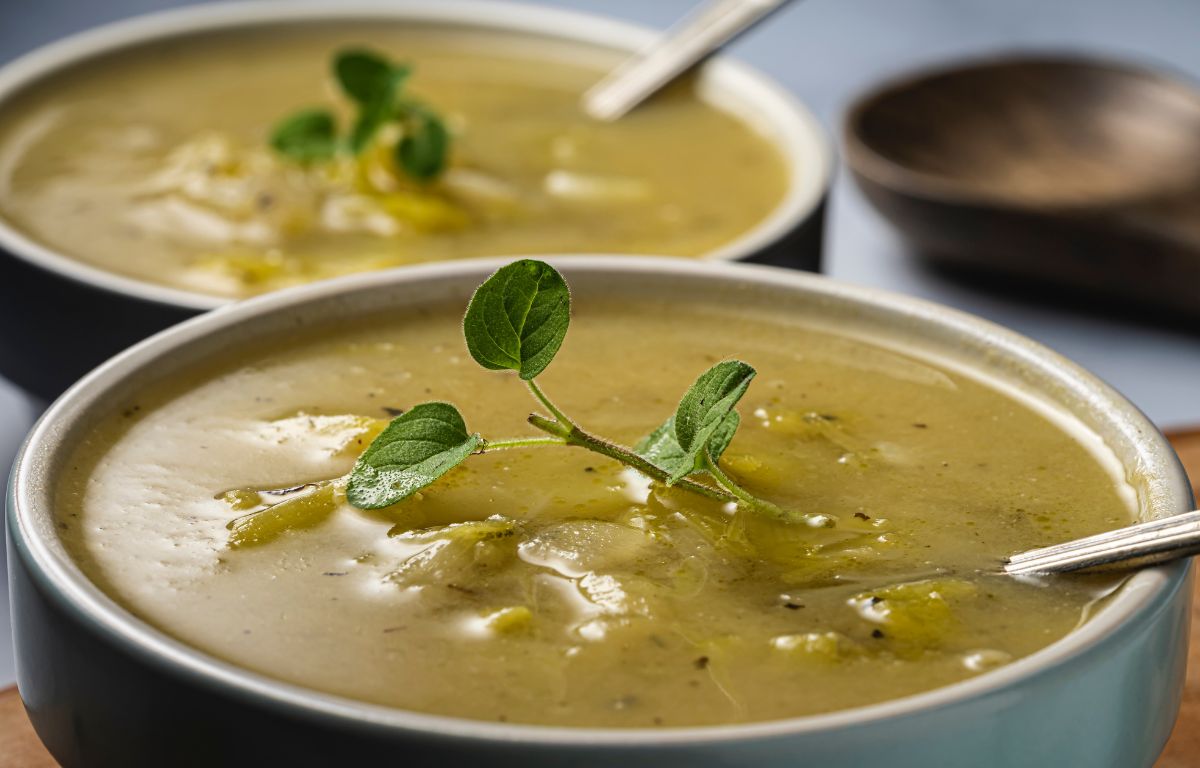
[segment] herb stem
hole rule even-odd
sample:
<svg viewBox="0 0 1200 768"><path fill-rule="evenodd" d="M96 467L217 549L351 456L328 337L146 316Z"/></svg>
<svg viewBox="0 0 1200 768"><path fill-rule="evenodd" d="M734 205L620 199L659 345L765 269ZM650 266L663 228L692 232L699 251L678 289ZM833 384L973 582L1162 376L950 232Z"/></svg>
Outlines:
<svg viewBox="0 0 1200 768"><path fill-rule="evenodd" d="M532 413L528 418L529 424L559 437L554 438L561 444L574 445L613 459L665 484L668 480L668 473L627 448L593 435L574 425L564 434L563 424ZM683 478L675 486L715 500L727 502L738 500L734 494Z"/></svg>
<svg viewBox="0 0 1200 768"><path fill-rule="evenodd" d="M721 469L717 461L713 460L706 449L703 454L706 469L720 485L748 507L757 510L766 512L780 519L791 519L790 515L781 508L771 502L757 498L740 486Z"/></svg>
<svg viewBox="0 0 1200 768"><path fill-rule="evenodd" d="M530 379L525 381L530 391L541 404L546 407L558 422L569 429L577 429L577 426L559 409L554 404L543 392L533 379Z"/></svg>
<svg viewBox="0 0 1200 768"><path fill-rule="evenodd" d="M564 426L559 422L536 413L528 415L527 419L528 423L550 434L563 439L565 442L571 432L571 428Z"/></svg>
<svg viewBox="0 0 1200 768"><path fill-rule="evenodd" d="M668 480L668 473L627 448L600 438L575 427L568 438L569 442L579 445L599 454L607 456L627 465L665 484ZM737 500L733 495L685 478L675 482L675 486L716 500L728 502Z"/></svg>
<svg viewBox="0 0 1200 768"><path fill-rule="evenodd" d="M567 440L562 437L554 436L552 437L539 437L519 438L500 440L485 440L475 452L481 454L500 450L553 445L567 445Z"/></svg>

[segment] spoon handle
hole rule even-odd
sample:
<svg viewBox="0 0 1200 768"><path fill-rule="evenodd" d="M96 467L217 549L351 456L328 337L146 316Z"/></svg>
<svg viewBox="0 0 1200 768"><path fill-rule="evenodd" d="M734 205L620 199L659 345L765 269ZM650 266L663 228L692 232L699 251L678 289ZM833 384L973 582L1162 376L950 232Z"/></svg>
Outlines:
<svg viewBox="0 0 1200 768"><path fill-rule="evenodd" d="M1114 570L1161 563L1200 554L1200 510L1167 517L1048 547L1031 550L1011 556L1003 564L1004 572L1011 575L1026 575L1060 573L1084 570Z"/></svg>
<svg viewBox="0 0 1200 768"><path fill-rule="evenodd" d="M623 62L582 96L582 109L592 118L603 121L616 120L707 55L726 44L765 17L787 4L790 0L714 0L690 14L649 47Z"/></svg>

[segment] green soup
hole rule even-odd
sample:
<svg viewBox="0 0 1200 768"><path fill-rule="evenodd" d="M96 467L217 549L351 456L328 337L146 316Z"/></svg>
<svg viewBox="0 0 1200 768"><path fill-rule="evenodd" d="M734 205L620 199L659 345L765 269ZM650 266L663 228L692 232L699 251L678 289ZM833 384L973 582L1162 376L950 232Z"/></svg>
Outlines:
<svg viewBox="0 0 1200 768"><path fill-rule="evenodd" d="M237 297L355 271L482 255L557 253L648 253L697 257L729 243L759 224L781 203L789 178L776 147L742 119L697 97L693 81L684 82L618 122L604 125L582 115L578 100L621 56L585 45L510 34L386 23L369 25L329 24L191 36L113 54L46 79L10 103L0 115L0 216L38 241L97 267L147 281L208 294ZM329 75L331 53L349 46L367 46L414 67L406 88L443 115L453 136L449 171L428 185L397 177L386 153L368 152L358 160L306 168L284 160L270 149L267 138L280 119L302 107L323 106L339 110L342 125L353 119Z"/></svg>
<svg viewBox="0 0 1200 768"><path fill-rule="evenodd" d="M579 726L661 727L769 720L877 703L959 681L1030 654L1073 631L1118 582L1108 577L1018 580L995 574L1002 555L1129 523L1135 498L1110 453L1071 419L998 385L904 350L803 325L771 309L667 301L617 302L584 295L559 358L539 380L578 421L630 445L669 415L691 379L727 352L754 364L760 375L739 406L743 423L720 463L750 491L786 507L836 519L830 529L785 523L652 483L637 473L574 447L530 448L476 456L418 495L379 512L357 510L332 486L298 490L287 515L255 514L270 498L244 489L282 488L343 475L392 410L435 398L457 402L472 429L494 437L528 435L529 398L512 376L481 370L462 348L461 305L385 318L222 362L207 372L182 375L119 408L81 443L57 494L61 536L88 576L136 616L206 653L277 679L358 700L416 711L494 721Z"/></svg>

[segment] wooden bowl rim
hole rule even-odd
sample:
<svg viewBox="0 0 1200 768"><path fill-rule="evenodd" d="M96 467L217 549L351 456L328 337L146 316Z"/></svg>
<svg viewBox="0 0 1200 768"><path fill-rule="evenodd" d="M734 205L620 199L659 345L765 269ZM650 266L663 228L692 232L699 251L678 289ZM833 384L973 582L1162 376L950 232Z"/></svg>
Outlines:
<svg viewBox="0 0 1200 768"><path fill-rule="evenodd" d="M1079 215L1099 214L1154 200L1189 188L1187 183L1164 183L1157 189L1109 196L1093 201L1029 201L1005 193L972 187L944 175L922 171L886 156L861 135L861 127L866 116L884 100L899 91L910 89L930 81L953 75L971 74L1022 65L1038 64L1107 71L1130 76L1174 90L1200 106L1200 81L1169 65L1145 60L1116 59L1084 51L1046 51L1031 50L1003 52L959 59L918 68L877 84L855 99L846 111L841 130L848 165L854 174L896 194L927 199L955 206L971 206L1046 214Z"/></svg>

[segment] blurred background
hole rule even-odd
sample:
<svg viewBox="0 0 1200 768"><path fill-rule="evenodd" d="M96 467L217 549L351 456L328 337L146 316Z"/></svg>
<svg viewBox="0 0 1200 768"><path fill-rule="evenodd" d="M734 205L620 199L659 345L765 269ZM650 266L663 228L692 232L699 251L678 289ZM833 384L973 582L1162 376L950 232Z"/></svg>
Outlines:
<svg viewBox="0 0 1200 768"><path fill-rule="evenodd" d="M1186 78L1200 80L1200 3L1195 0L1005 0L807 0L795 3L732 45L731 53L764 70L812 108L841 147L840 128L847 105L871 87L916 68L1002 52L1026 51L1091 53L1145 64ZM1024 291L1009 284L1002 290L988 278L964 280L934 270L913 256L892 229L866 202L841 161L827 212L824 271L834 278L927 298L972 312L1033 337L1085 365L1122 391L1164 429L1200 426L1200 320L1184 318L1165 323L1140 310L1115 311L1099 300L1066 299L1054 291ZM169 0L0 0L0 62L5 62L44 43L107 21L186 3ZM663 29L695 5L692 0L564 0L553 4L617 17ZM7 466L20 441L44 405L0 380L0 464ZM0 687L13 680L7 605L0 617Z"/></svg>

